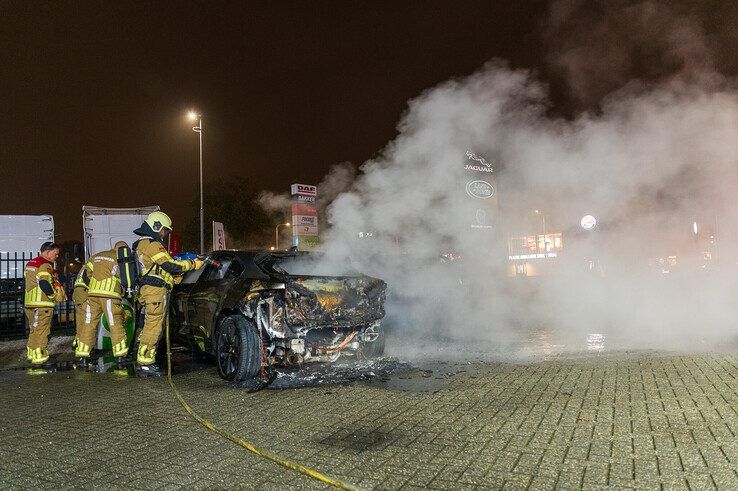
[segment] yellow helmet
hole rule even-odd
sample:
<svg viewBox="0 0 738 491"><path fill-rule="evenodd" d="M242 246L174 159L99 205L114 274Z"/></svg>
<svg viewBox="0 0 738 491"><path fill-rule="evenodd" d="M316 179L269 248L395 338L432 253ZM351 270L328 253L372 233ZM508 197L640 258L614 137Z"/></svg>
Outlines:
<svg viewBox="0 0 738 491"><path fill-rule="evenodd" d="M159 232L163 227L171 231L172 229L172 221L169 216L164 213L160 211L150 213L145 220L145 221L152 229L155 232Z"/></svg>

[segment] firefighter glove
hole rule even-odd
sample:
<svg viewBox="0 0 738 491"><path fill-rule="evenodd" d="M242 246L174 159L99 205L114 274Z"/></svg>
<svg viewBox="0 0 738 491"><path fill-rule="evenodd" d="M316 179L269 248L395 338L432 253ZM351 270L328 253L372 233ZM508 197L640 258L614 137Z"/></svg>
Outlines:
<svg viewBox="0 0 738 491"><path fill-rule="evenodd" d="M63 302L67 300L67 296L65 290L60 286L56 288L56 291L54 296L54 300L57 302Z"/></svg>

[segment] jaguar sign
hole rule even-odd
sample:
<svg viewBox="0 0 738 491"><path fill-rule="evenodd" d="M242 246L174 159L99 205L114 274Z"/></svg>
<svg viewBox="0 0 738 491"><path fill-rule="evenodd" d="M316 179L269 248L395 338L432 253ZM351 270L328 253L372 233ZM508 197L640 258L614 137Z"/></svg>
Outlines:
<svg viewBox="0 0 738 491"><path fill-rule="evenodd" d="M477 155L467 150L466 154L467 158L467 162L464 166L464 170L470 170L479 172L492 173L493 169L492 164L488 163L485 158Z"/></svg>

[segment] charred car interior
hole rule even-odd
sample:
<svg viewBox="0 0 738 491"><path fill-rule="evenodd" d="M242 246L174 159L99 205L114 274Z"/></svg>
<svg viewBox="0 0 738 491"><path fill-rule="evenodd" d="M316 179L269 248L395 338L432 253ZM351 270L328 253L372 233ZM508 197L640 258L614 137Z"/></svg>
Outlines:
<svg viewBox="0 0 738 491"><path fill-rule="evenodd" d="M385 337L382 325L386 287L385 281L360 274L330 269L319 255L303 252L218 251L209 255L208 265L201 270L189 272L173 290L170 315L172 334L176 341L190 345L215 357L220 377L236 382L264 376L264 371L276 366L296 366L311 362L332 362L343 356L366 357L380 356L384 350Z"/></svg>

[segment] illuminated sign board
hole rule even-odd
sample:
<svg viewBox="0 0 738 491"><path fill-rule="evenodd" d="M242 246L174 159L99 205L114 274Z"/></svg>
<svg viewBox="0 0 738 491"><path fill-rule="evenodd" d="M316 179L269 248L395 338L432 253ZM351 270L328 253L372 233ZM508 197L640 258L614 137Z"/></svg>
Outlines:
<svg viewBox="0 0 738 491"><path fill-rule="evenodd" d="M313 205L316 201L316 197L314 196L297 195L293 195L293 201L305 203L313 203Z"/></svg>
<svg viewBox="0 0 738 491"><path fill-rule="evenodd" d="M494 196L494 187L489 182L482 180L476 180L466 183L466 191L469 196L474 198L481 199L486 199L490 198Z"/></svg>
<svg viewBox="0 0 738 491"><path fill-rule="evenodd" d="M300 250L314 250L317 246L319 242L318 235L319 231L316 201L317 193L317 186L297 183L291 185L290 189L293 201L291 208L293 244Z"/></svg>
<svg viewBox="0 0 738 491"><path fill-rule="evenodd" d="M551 258L555 258L559 255L555 252L551 252L547 253L530 254L518 255L511 255L507 258L512 261L515 260L539 259Z"/></svg>
<svg viewBox="0 0 738 491"><path fill-rule="evenodd" d="M585 215L585 216L581 218L580 225L582 229L586 230L590 230L594 229L597 223L596 218L591 215Z"/></svg>
<svg viewBox="0 0 738 491"><path fill-rule="evenodd" d="M466 154L468 160L464 167L465 170L470 170L480 172L492 173L493 169L492 165L486 161L485 157L478 156L471 152L472 151L467 151Z"/></svg>
<svg viewBox="0 0 738 491"><path fill-rule="evenodd" d="M291 184L291 194L294 196L300 195L305 196L317 196L317 188L316 186L301 184Z"/></svg>

